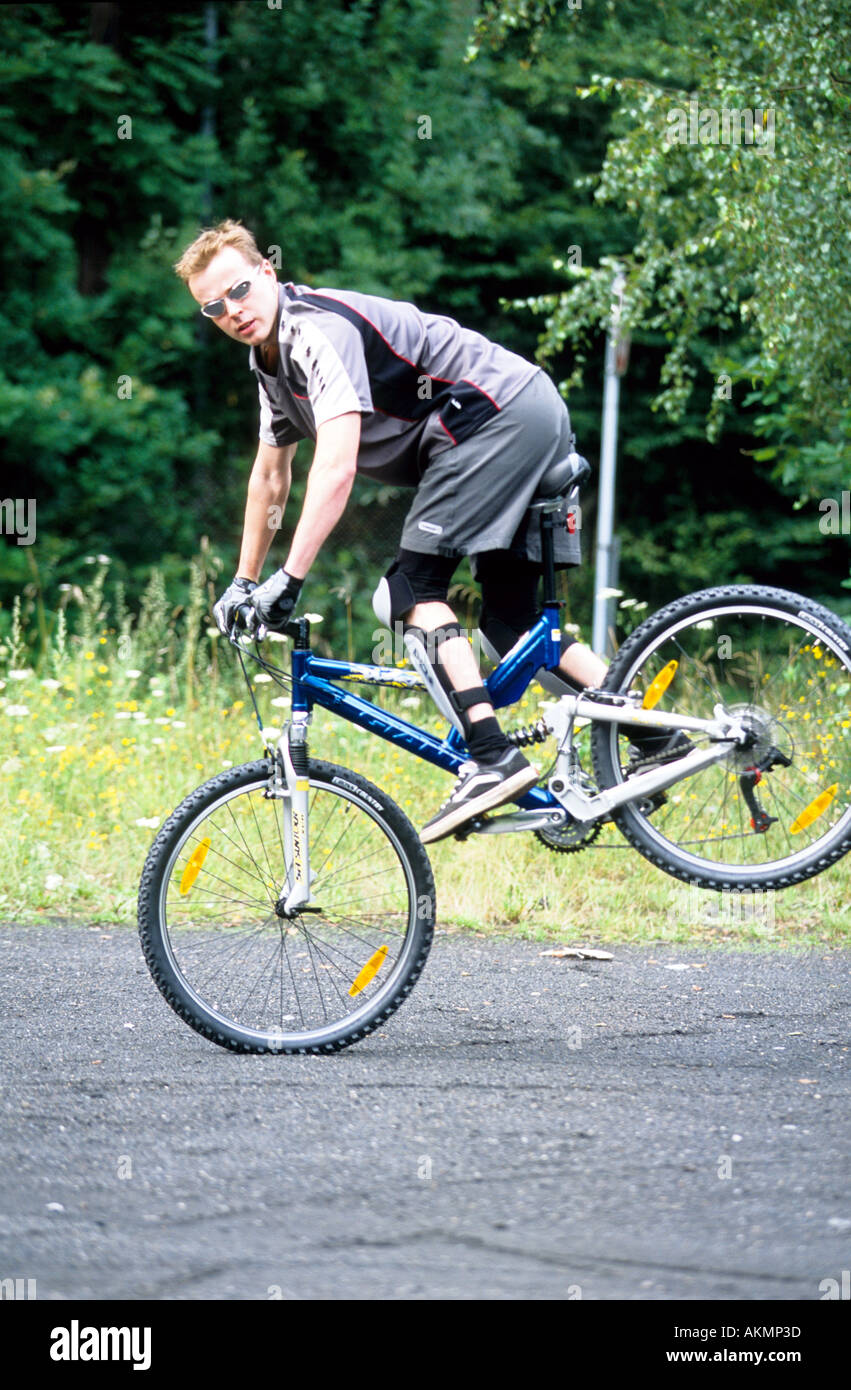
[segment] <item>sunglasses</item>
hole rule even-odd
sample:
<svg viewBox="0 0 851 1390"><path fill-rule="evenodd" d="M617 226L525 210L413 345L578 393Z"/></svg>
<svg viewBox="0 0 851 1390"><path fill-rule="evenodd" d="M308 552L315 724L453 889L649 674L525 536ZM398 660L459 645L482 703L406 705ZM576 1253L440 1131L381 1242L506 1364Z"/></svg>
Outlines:
<svg viewBox="0 0 851 1390"><path fill-rule="evenodd" d="M209 302L201 306L200 311L202 315L212 318L218 318L226 312L226 301L239 302L247 296L257 275L263 269L262 264L257 266L249 277L237 283L221 298Z"/></svg>

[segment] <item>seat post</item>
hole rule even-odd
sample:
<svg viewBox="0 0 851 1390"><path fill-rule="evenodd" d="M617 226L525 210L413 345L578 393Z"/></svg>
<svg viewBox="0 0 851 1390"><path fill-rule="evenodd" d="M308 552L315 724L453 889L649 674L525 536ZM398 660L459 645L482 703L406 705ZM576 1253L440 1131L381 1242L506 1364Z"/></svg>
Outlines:
<svg viewBox="0 0 851 1390"><path fill-rule="evenodd" d="M572 450L567 456L549 467L531 504L530 510L539 512L540 517L541 551L544 585L544 604L561 606L556 596L553 534L555 525L555 517L560 514L564 503L572 497L578 496L578 490L591 471L590 466L586 459Z"/></svg>
<svg viewBox="0 0 851 1390"><path fill-rule="evenodd" d="M557 603L555 588L554 547L553 535L555 514L551 511L542 511L540 520L541 528L541 547L544 587L544 594L543 601L545 605Z"/></svg>

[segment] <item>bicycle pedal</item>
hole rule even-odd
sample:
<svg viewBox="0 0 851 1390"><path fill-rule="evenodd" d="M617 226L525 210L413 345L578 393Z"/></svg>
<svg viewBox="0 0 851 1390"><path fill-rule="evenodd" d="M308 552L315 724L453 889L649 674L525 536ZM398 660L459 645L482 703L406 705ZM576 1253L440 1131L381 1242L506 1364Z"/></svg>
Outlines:
<svg viewBox="0 0 851 1390"><path fill-rule="evenodd" d="M465 841L470 835L480 832L483 825L490 818L486 817L478 817L459 826L453 833L451 837L458 841Z"/></svg>

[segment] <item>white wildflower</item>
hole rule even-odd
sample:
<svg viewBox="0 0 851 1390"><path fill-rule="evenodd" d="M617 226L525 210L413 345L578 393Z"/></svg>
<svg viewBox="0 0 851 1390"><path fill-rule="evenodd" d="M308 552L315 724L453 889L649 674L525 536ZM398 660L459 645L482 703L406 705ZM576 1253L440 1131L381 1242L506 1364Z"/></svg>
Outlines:
<svg viewBox="0 0 851 1390"><path fill-rule="evenodd" d="M28 716L30 712L28 707L24 705L9 704L5 708L4 713L11 717L24 717Z"/></svg>
<svg viewBox="0 0 851 1390"><path fill-rule="evenodd" d="M254 683L268 683L272 681L272 678L269 674L260 672L254 676Z"/></svg>
<svg viewBox="0 0 851 1390"><path fill-rule="evenodd" d="M62 683L58 680L50 678L46 678L41 680L40 684L46 689L53 690L61 688Z"/></svg>
<svg viewBox="0 0 851 1390"><path fill-rule="evenodd" d="M135 825L138 826L148 828L158 828L160 821L159 817L153 817L151 818L140 818L135 820Z"/></svg>
<svg viewBox="0 0 851 1390"><path fill-rule="evenodd" d="M9 680L22 681L27 679L34 674L32 668L24 668L22 669L10 669L8 673Z"/></svg>
<svg viewBox="0 0 851 1390"><path fill-rule="evenodd" d="M47 891L54 891L62 885L64 881L63 875L52 873L46 876L44 886Z"/></svg>

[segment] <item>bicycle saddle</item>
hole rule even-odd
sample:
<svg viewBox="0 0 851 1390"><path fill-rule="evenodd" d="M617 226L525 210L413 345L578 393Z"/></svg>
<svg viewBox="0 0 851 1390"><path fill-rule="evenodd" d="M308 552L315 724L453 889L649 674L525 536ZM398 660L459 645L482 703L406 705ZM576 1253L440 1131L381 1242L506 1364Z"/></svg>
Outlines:
<svg viewBox="0 0 851 1390"><path fill-rule="evenodd" d="M586 459L574 451L550 466L540 483L533 500L533 505L561 500L569 494L573 488L581 485L591 473L591 466Z"/></svg>

